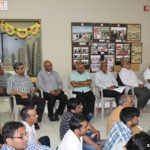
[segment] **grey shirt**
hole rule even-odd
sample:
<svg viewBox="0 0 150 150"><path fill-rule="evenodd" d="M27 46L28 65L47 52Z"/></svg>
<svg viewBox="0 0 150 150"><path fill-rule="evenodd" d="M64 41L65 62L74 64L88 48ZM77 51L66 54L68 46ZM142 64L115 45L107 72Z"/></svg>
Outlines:
<svg viewBox="0 0 150 150"><path fill-rule="evenodd" d="M58 73L55 71L48 72L44 70L40 72L39 71L37 78L37 82L36 80L38 88L42 89L43 91L49 93L49 92L57 90L58 88L62 89L62 83L61 78L60 78Z"/></svg>
<svg viewBox="0 0 150 150"><path fill-rule="evenodd" d="M10 76L11 78L11 74L9 73L5 73L2 75L0 75L0 88L3 88L3 90L6 90L7 86L7 81Z"/></svg>

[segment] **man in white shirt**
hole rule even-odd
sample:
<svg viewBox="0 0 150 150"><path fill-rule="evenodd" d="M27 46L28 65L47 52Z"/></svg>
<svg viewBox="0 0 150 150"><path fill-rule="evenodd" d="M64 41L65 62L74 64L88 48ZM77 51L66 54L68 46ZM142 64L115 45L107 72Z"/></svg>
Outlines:
<svg viewBox="0 0 150 150"><path fill-rule="evenodd" d="M50 140L48 136L44 136L38 139L38 136L36 131L35 128L34 124L37 123L38 119L38 116L34 108L30 106L26 107L24 107L21 111L21 117L23 121L22 122L26 128L26 132L28 133L28 141L34 144L45 145L50 147Z"/></svg>
<svg viewBox="0 0 150 150"><path fill-rule="evenodd" d="M112 74L112 73L107 70L108 66L107 68L107 63L105 62L101 62L100 69L100 70L96 72L95 77L95 84L99 89L99 91L102 87L103 91L104 97L114 97L116 98L116 102L117 106L119 105L119 101L120 97L122 94L123 93L120 93L114 90L118 85L118 84L115 78Z"/></svg>
<svg viewBox="0 0 150 150"><path fill-rule="evenodd" d="M119 73L120 78L123 83L126 87L128 87L129 90L127 91L130 95L131 93L131 87L134 87L134 92L138 100L138 108L141 109L139 108L144 108L144 107L147 103L150 98L150 90L148 88L144 87L144 85L137 77L135 73L131 70L131 66L130 62L126 60L122 60L121 64L122 66L122 68L120 72Z"/></svg>
<svg viewBox="0 0 150 150"><path fill-rule="evenodd" d="M86 118L81 114L74 114L70 121L70 128L65 135L62 141L59 146L58 150L82 150L83 145L83 141L82 136L83 136L87 133L88 123L86 120Z"/></svg>
<svg viewBox="0 0 150 150"><path fill-rule="evenodd" d="M149 68L146 69L143 75L146 82L145 86L149 89L150 89L150 66L149 64Z"/></svg>

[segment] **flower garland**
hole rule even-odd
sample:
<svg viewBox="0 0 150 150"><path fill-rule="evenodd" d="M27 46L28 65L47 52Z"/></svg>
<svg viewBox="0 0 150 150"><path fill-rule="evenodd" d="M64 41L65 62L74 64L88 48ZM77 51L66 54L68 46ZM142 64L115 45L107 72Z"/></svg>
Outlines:
<svg viewBox="0 0 150 150"><path fill-rule="evenodd" d="M17 36L23 39L27 37L29 37L29 39L33 36L31 35L36 35L39 31L40 33L40 22L39 22L28 28L16 28L9 24L4 22L3 20L0 24L0 32L6 33L11 36L14 35L15 35L15 39L18 39Z"/></svg>

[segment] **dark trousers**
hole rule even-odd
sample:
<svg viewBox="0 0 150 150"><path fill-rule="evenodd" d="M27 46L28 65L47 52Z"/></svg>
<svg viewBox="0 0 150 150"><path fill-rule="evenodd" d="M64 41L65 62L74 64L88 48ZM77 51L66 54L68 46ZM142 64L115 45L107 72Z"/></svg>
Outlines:
<svg viewBox="0 0 150 150"><path fill-rule="evenodd" d="M41 145L44 145L50 147L50 140L48 136L43 136L39 138L39 143L40 141Z"/></svg>
<svg viewBox="0 0 150 150"><path fill-rule="evenodd" d="M144 107L147 103L150 98L150 90L146 87L135 87L134 90L134 92L138 100L138 107L139 109ZM131 94L131 90L130 89L128 93Z"/></svg>
<svg viewBox="0 0 150 150"><path fill-rule="evenodd" d="M122 94L123 93L116 92L118 91L104 89L103 92L103 96L106 97L115 97L116 101L116 105L119 106L119 100Z"/></svg>
<svg viewBox="0 0 150 150"><path fill-rule="evenodd" d="M36 110L39 117L38 118L38 122L41 122L42 121L42 117L45 105L45 100L38 97L34 95L32 98L28 97L30 98L26 98L24 99L19 96L20 95L15 95L17 104L20 105L28 106L32 106L37 105L37 106Z"/></svg>
<svg viewBox="0 0 150 150"><path fill-rule="evenodd" d="M64 92L62 90L61 93L57 96L53 96L52 94L44 92L44 99L48 101L48 115L49 117L53 117L53 109L55 105L56 100L57 98L60 102L58 108L56 112L61 115L62 115L68 100L68 99Z"/></svg>
<svg viewBox="0 0 150 150"><path fill-rule="evenodd" d="M73 94L76 94L76 98L80 100L83 106L83 113L86 117L87 118L88 118L88 114L91 113L92 113L93 115L94 111L95 97L92 91L90 91L85 93L81 92L73 92Z"/></svg>

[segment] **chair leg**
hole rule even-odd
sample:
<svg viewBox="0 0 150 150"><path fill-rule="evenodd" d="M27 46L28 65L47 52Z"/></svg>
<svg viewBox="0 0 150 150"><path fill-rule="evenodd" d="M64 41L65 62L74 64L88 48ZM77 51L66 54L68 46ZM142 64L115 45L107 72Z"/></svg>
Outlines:
<svg viewBox="0 0 150 150"><path fill-rule="evenodd" d="M101 115L103 120L104 116L104 111L105 103L103 102L101 103L102 107L101 105L102 109L101 107L102 112Z"/></svg>
<svg viewBox="0 0 150 150"><path fill-rule="evenodd" d="M18 106L16 106L15 111L15 121L18 121L18 118L19 110Z"/></svg>

